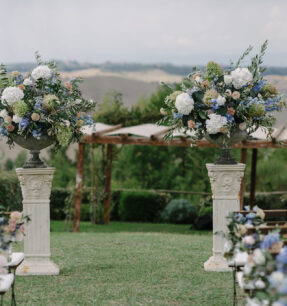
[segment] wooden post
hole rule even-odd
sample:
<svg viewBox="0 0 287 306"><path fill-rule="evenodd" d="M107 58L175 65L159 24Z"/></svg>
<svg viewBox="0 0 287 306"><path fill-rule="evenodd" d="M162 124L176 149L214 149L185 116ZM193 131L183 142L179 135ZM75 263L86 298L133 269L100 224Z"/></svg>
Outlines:
<svg viewBox="0 0 287 306"><path fill-rule="evenodd" d="M253 207L255 202L255 198L256 180L256 175L257 157L258 149L252 149L252 156L251 173L250 191L250 196L249 201L250 211Z"/></svg>
<svg viewBox="0 0 287 306"><path fill-rule="evenodd" d="M82 193L82 182L83 178L84 162L84 154L85 144L83 143L79 143L78 156L77 166L76 187L75 205L74 208L74 232L79 232L80 222L81 209Z"/></svg>
<svg viewBox="0 0 287 306"><path fill-rule="evenodd" d="M240 210L243 210L244 201L245 185L245 172L243 177L241 181L240 196ZM246 148L242 148L241 151L240 163L242 163L246 165L247 157L247 150ZM246 167L245 170L246 172Z"/></svg>
<svg viewBox="0 0 287 306"><path fill-rule="evenodd" d="M104 223L108 225L110 221L110 210L111 190L111 175L112 155L112 149L113 149L111 144L108 144L107 146L106 165L106 169L105 186L105 190L104 209Z"/></svg>

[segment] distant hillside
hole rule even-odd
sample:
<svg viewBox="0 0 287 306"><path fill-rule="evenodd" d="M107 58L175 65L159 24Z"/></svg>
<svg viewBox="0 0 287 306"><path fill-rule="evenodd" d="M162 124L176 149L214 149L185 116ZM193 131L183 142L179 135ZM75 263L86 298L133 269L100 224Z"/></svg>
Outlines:
<svg viewBox="0 0 287 306"><path fill-rule="evenodd" d="M71 71L89 69L94 68L102 70L102 71L119 73L124 72L142 72L152 70L161 70L167 73L176 75L185 76L189 74L193 70L194 65L189 65L179 66L171 64L166 63L152 64L130 63L117 63L107 62L99 64L90 63L86 62L70 61L59 61L55 60L60 70L66 72ZM7 65L9 71L17 70L23 72L30 71L35 65L35 63L16 63ZM266 69L265 75L287 75L287 67L271 67L271 66ZM204 66L200 65L197 65L197 69L204 70Z"/></svg>

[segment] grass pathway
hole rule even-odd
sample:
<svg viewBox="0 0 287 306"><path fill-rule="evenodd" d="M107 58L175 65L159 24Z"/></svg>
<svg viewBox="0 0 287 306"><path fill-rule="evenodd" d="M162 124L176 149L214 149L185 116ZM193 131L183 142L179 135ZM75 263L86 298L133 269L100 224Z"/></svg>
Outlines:
<svg viewBox="0 0 287 306"><path fill-rule="evenodd" d="M51 244L53 259L60 266L61 274L56 277L51 276L33 277L17 277L17 294L19 305L217 305L232 305L232 280L231 273L218 273L204 272L203 263L211 256L212 240L212 233L193 232L183 225L113 223L109 226L93 226L88 223L81 224L82 232L77 234L64 231L64 222L52 222ZM8 303L8 295L4 298Z"/></svg>

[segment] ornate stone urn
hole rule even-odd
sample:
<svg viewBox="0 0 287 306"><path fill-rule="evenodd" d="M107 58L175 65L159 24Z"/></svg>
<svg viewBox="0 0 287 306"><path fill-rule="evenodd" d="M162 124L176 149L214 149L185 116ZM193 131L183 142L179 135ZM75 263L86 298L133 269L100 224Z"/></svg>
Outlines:
<svg viewBox="0 0 287 306"><path fill-rule="evenodd" d="M27 161L23 167L24 168L45 168L47 167L41 159L40 159L39 155L41 150L51 145L55 142L55 138L47 135L43 135L38 139L37 139L32 136L24 137L19 135L15 135L13 139L15 143L24 148L29 150L32 157Z"/></svg>
<svg viewBox="0 0 287 306"><path fill-rule="evenodd" d="M229 138L225 135L221 133L215 134L206 134L205 137L208 141L218 146L221 150L221 154L219 158L213 163L216 164L220 164L224 165L233 164L237 164L237 161L231 156L230 151L231 146L247 138L248 135L246 130L241 130L238 128L233 132L231 134Z"/></svg>

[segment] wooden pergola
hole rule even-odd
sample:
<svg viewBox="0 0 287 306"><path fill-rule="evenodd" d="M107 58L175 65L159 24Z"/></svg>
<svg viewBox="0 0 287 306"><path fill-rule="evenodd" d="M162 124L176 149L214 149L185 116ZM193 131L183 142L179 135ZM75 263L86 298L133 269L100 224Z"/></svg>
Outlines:
<svg viewBox="0 0 287 306"><path fill-rule="evenodd" d="M105 224L109 224L110 216L111 184L111 161L113 145L132 145L155 146L164 146L195 147L200 148L202 147L215 148L216 146L203 139L195 142L190 139L191 134L185 134L180 131L173 133L174 138L169 143L163 139L164 135L168 132L169 128L165 126L159 126L152 124L145 124L129 127L122 127L122 125L116 125L114 126L101 123L97 123L92 127L87 127L83 130L84 134L79 144L77 167L76 186L76 193L74 207L74 232L78 232L80 225L80 217L82 197L82 189L84 161L85 144L89 143L98 144L107 144L106 169L105 194L104 205L104 216ZM266 133L262 130L258 130L252 134L250 140L246 140L233 146L233 148L241 148L241 154L240 162L246 163L248 149L252 149L251 175L250 198L250 206L254 206L256 183L256 166L258 149L265 148L283 148L287 143L287 131L284 126L273 130L272 141L266 140ZM242 178L240 196L241 210L243 206L243 198L245 190L245 178Z"/></svg>

